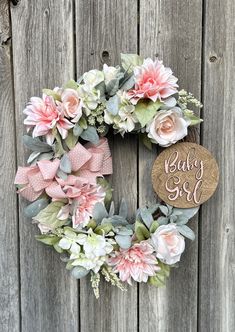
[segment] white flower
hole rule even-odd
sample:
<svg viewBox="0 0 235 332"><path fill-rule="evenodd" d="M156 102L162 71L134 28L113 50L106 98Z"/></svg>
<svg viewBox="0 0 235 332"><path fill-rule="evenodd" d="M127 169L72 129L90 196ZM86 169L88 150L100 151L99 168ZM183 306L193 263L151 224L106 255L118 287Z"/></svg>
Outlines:
<svg viewBox="0 0 235 332"><path fill-rule="evenodd" d="M169 110L162 110L158 111L156 115L148 126L147 125L146 131L148 132L148 136L153 142L165 147L169 146L175 143L187 135L187 129L189 122L184 119L181 109L177 107L175 107Z"/></svg>
<svg viewBox="0 0 235 332"><path fill-rule="evenodd" d="M185 248L185 242L184 238L179 232L175 224L170 224L166 225L163 225L158 227L156 231L152 234L151 239L156 252L156 256L162 261L166 264L170 265L174 264L180 260L181 255L183 252Z"/></svg>
<svg viewBox="0 0 235 332"><path fill-rule="evenodd" d="M100 91L93 88L88 85L80 85L78 88L78 94L81 99L83 103L83 107L84 107L86 111L86 115L88 115L92 112L90 111L96 109L100 99Z"/></svg>
<svg viewBox="0 0 235 332"><path fill-rule="evenodd" d="M91 232L87 235L83 234L84 238L82 239L83 249L84 252L72 253L70 257L71 260L75 260L72 263L73 266L82 266L90 271L91 269L96 273L97 273L106 260L106 255L113 251L113 247L114 241L110 239L106 240L104 236L100 235Z"/></svg>
<svg viewBox="0 0 235 332"><path fill-rule="evenodd" d="M115 129L120 133L121 133L123 136L125 132L129 132L133 131L135 127L135 123L139 122L138 121L134 112L135 110L135 106L131 104L127 98L127 95L125 91L120 91L120 89L117 93L117 95L119 99L119 107L118 114L114 116L109 112L106 109L104 112L104 119L105 123L110 124L108 125L113 124L114 129Z"/></svg>
<svg viewBox="0 0 235 332"><path fill-rule="evenodd" d="M65 250L69 250L74 254L79 254L81 249L80 245L83 244L86 238L86 235L84 234L76 234L78 233L71 231L73 230L65 230L63 238L60 240L58 244L59 246L60 247Z"/></svg>
<svg viewBox="0 0 235 332"><path fill-rule="evenodd" d="M101 71L94 69L95 70L91 70L83 74L83 78L85 85L90 86L88 87L93 88L103 81L104 81L104 73Z"/></svg>
<svg viewBox="0 0 235 332"><path fill-rule="evenodd" d="M111 66L109 66L106 64L103 65L104 80L106 85L112 80L118 77L117 76L117 75L120 71L120 67L116 68Z"/></svg>

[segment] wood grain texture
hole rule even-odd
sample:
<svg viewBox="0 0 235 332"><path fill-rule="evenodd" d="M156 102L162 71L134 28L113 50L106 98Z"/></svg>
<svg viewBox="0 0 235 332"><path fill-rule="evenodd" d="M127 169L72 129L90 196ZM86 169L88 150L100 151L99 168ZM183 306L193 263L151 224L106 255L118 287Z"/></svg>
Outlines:
<svg viewBox="0 0 235 332"><path fill-rule="evenodd" d="M201 35L202 3L200 0L196 1L147 0L140 0L140 54L146 56L159 56L159 58L164 60L164 64L171 67L176 75L179 79L179 85L195 94L200 99L201 75ZM166 288L158 289L145 285L140 285L139 308L139 331L168 331L183 332L196 331L197 327L197 280L198 266L197 261L198 257L197 240L192 243L187 241L186 246L187 250L183 255L178 269L173 269L167 283ZM140 144L139 159L139 198L140 206L149 201L153 202L155 198L152 187L151 180L151 171L153 163L159 151L155 147L152 152L145 150L147 149ZM192 227L197 235L197 224L195 219L190 222L190 227ZM189 139L196 141L200 138L195 130Z"/></svg>
<svg viewBox="0 0 235 332"><path fill-rule="evenodd" d="M235 27L234 22L235 4L233 0L219 1L210 1L205 1L204 16L204 73L203 78L204 84L203 89L204 101L204 120L202 138L202 144L213 153L219 165L220 171L220 182L216 193L210 201L203 205L201 215L202 220L200 230L201 234L200 243L199 323L199 331L228 332L233 331L235 327L235 239L235 226L234 222L235 208L234 202L235 198L235 115L234 111L235 97L234 91L235 69L235 56L234 41Z"/></svg>
<svg viewBox="0 0 235 332"><path fill-rule="evenodd" d="M137 53L137 1L125 0L118 1L116 0L99 0L95 1L91 0L80 0L76 2L76 32L77 72L79 77L84 71L95 68L101 68L103 63L111 65L117 65L120 60L120 52ZM91 289L89 279L81 280L80 308L81 326L81 331L110 331L129 332L137 330L137 286L129 288L127 293L123 293L119 290L109 285L102 282L101 287L101 297L98 301L95 299ZM128 201L130 209L130 216L133 216L137 203L137 143L136 138L131 136L124 140L116 135L110 143L112 151L114 171L112 179L112 185L114 189L114 200L117 206L122 196L126 197ZM89 311L89 318L86 317Z"/></svg>
<svg viewBox="0 0 235 332"><path fill-rule="evenodd" d="M215 191L218 184L219 176L218 166L214 158L207 149L198 144L187 142L178 143L167 148L158 156L153 165L152 172L152 182L154 190L159 197L166 203L179 208L189 208L198 206L202 204L212 196Z"/></svg>
<svg viewBox="0 0 235 332"><path fill-rule="evenodd" d="M17 206L16 192L12 181L15 171L15 127L14 112L13 89L11 54L11 33L8 1L4 0L0 2L0 156L0 176L1 180L0 191L0 218L1 222L0 243L0 330L6 332L14 332L19 331L20 325L19 272L18 251L18 229Z"/></svg>
<svg viewBox="0 0 235 332"><path fill-rule="evenodd" d="M62 0L57 1L47 0L42 0L30 2L23 0L11 8L14 65L14 78L17 132L17 162L22 165L28 152L22 147L23 121L23 110L30 96L40 96L42 87L52 88L57 85L61 85L69 79L74 76L73 23L73 12L72 1ZM60 261L59 255L49 248L36 241L34 235L39 233L36 226L31 224L30 220L26 219L23 214L25 202L20 200L20 260L21 282L21 301L22 331L27 332L37 331L50 332L58 331L69 332L78 330L78 288L77 281L73 279L65 269L64 263Z"/></svg>

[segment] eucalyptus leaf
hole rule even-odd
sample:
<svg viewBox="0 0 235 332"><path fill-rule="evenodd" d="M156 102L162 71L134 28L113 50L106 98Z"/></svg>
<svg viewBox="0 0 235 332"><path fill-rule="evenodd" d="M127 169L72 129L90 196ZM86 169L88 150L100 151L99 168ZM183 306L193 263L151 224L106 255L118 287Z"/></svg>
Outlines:
<svg viewBox="0 0 235 332"><path fill-rule="evenodd" d="M131 245L131 237L129 236L120 235L116 235L115 238L115 240L119 246L123 249L129 249Z"/></svg>
<svg viewBox="0 0 235 332"><path fill-rule="evenodd" d="M119 110L119 97L116 95L112 96L114 97L109 98L109 99L106 103L106 107L107 111L113 115L117 115Z"/></svg>
<svg viewBox="0 0 235 332"><path fill-rule="evenodd" d="M28 205L24 210L24 214L29 218L31 218L35 217L38 213L48 205L48 199L44 198L41 198Z"/></svg>
<svg viewBox="0 0 235 332"><path fill-rule="evenodd" d="M86 276L90 271L85 268L81 266L78 266L74 267L71 271L72 276L77 279L80 279Z"/></svg>
<svg viewBox="0 0 235 332"><path fill-rule="evenodd" d="M195 234L194 233L188 226L184 225L179 225L181 226L177 226L178 231L184 236L189 239L192 240L196 239L195 238Z"/></svg>
<svg viewBox="0 0 235 332"><path fill-rule="evenodd" d="M97 143L98 145L99 140L99 136L95 127L89 126L88 125L87 129L86 129L82 132L80 136L81 136L81 138L92 143L96 145Z"/></svg>
<svg viewBox="0 0 235 332"><path fill-rule="evenodd" d="M71 172L71 162L68 156L68 154L64 154L62 158L61 157L60 165L60 169L65 173L70 174Z"/></svg>
<svg viewBox="0 0 235 332"><path fill-rule="evenodd" d="M23 138L23 142L26 147L33 151L40 152L48 152L52 151L52 147L48 144L44 142L43 142L37 137L34 138L30 136L26 135L24 135Z"/></svg>

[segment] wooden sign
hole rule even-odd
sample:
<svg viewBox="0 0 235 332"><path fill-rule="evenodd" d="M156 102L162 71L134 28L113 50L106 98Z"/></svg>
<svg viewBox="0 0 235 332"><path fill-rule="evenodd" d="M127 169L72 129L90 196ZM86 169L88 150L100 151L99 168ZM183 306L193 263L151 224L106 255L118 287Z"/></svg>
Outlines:
<svg viewBox="0 0 235 332"><path fill-rule="evenodd" d="M179 143L164 150L157 158L154 163L152 171L152 179L153 187L158 196L166 203L175 207L184 208L190 208L200 205L211 197L217 187L219 176L218 166L215 160L208 150L198 144L185 142L186 143Z"/></svg>

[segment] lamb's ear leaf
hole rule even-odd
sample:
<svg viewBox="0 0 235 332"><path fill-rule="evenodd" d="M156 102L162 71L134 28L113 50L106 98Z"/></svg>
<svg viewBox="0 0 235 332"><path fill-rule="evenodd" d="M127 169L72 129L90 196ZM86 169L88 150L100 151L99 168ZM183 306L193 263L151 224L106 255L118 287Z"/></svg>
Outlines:
<svg viewBox="0 0 235 332"><path fill-rule="evenodd" d="M80 137L85 140L90 142L96 145L97 143L98 145L99 140L99 136L95 127L89 126L88 125L87 129L86 129L81 133Z"/></svg>
<svg viewBox="0 0 235 332"><path fill-rule="evenodd" d="M44 198L40 198L27 206L24 210L24 214L29 218L33 218L34 217L43 209L48 205L48 199Z"/></svg>
<svg viewBox="0 0 235 332"><path fill-rule="evenodd" d="M149 230L151 226L153 221L154 221L154 220L151 213L149 211L146 207L141 209L140 210L140 214L143 221L148 228Z"/></svg>
<svg viewBox="0 0 235 332"><path fill-rule="evenodd" d="M179 214L190 219L198 212L199 208L199 205L198 207L190 208L184 209L186 208L173 208L172 214L176 214L180 215Z"/></svg>
<svg viewBox="0 0 235 332"><path fill-rule="evenodd" d="M71 162L68 156L68 154L64 154L62 158L61 159L60 164L60 168L64 173L69 174L71 173Z"/></svg>
<svg viewBox="0 0 235 332"><path fill-rule="evenodd" d="M178 231L184 236L189 239L193 241L195 239L195 235L194 233L188 226L184 225L179 225L181 226L177 226Z"/></svg>
<svg viewBox="0 0 235 332"><path fill-rule="evenodd" d="M106 218L108 217L108 213L105 207L102 203L98 202L99 203L96 203L93 209L92 216L93 218L98 224L101 223L102 219Z"/></svg>
<svg viewBox="0 0 235 332"><path fill-rule="evenodd" d="M120 205L119 211L119 215L123 217L125 220L127 217L128 213L128 209L127 204L124 198L122 198Z"/></svg>
<svg viewBox="0 0 235 332"><path fill-rule="evenodd" d="M106 103L106 108L108 112L115 116L116 115L118 114L119 108L119 99L117 95L115 95L110 98L109 99Z"/></svg>
<svg viewBox="0 0 235 332"><path fill-rule="evenodd" d="M52 151L52 147L48 144L44 142L43 142L37 137L34 138L28 135L24 135L23 138L23 142L26 147L33 151L40 152L48 152Z"/></svg>
<svg viewBox="0 0 235 332"><path fill-rule="evenodd" d="M116 235L115 238L115 240L119 246L123 249L129 249L131 245L131 237L127 235L128 236L124 235Z"/></svg>

